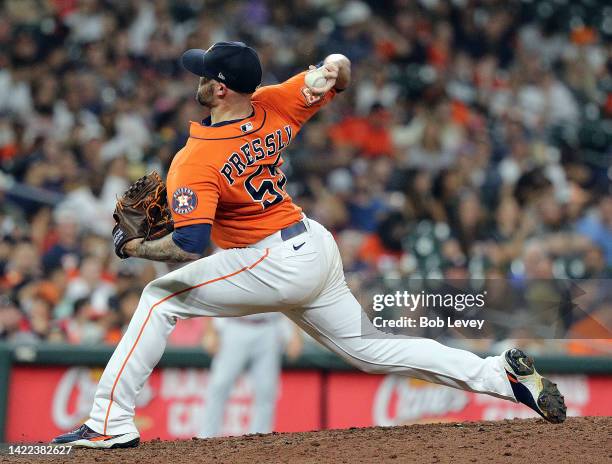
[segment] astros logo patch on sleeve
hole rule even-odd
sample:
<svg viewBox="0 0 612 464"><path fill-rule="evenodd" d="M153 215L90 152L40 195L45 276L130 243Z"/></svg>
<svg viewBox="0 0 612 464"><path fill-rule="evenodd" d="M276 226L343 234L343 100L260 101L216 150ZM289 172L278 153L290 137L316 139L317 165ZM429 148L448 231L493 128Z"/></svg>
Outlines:
<svg viewBox="0 0 612 464"><path fill-rule="evenodd" d="M172 206L173 210L178 214L185 215L190 213L196 208L197 204L197 196L194 191L187 187L180 187L176 189L173 195Z"/></svg>

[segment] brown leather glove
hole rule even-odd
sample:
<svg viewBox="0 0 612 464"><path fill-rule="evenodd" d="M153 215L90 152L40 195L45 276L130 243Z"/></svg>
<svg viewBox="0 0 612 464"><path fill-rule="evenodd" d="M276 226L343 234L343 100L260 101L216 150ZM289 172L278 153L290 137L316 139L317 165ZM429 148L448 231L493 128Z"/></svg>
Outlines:
<svg viewBox="0 0 612 464"><path fill-rule="evenodd" d="M132 184L118 201L113 216L116 222L112 232L115 252L120 258L124 259L128 257L122 250L125 243L136 238L142 238L146 240L153 240L158 239L172 232L174 228L171 213L168 207L166 186L157 172L154 171L142 177Z"/></svg>

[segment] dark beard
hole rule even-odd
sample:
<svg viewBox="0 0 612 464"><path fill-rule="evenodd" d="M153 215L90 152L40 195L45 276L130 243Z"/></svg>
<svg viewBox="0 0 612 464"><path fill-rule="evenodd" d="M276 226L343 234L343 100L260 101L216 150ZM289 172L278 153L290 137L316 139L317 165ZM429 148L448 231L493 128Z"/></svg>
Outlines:
<svg viewBox="0 0 612 464"><path fill-rule="evenodd" d="M212 96L212 88L210 87L206 87L197 91L196 96L196 101L201 105L208 108L211 108Z"/></svg>

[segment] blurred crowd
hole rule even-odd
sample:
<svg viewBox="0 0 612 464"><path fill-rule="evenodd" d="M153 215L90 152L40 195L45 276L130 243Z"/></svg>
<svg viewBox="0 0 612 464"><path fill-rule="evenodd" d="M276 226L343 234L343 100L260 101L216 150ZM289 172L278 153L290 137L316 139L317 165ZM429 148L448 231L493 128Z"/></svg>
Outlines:
<svg viewBox="0 0 612 464"><path fill-rule="evenodd" d="M168 271L168 265L114 257L110 235L115 200L135 178L153 169L165 173L174 154L186 142L188 122L207 116L194 100L197 80L179 66L178 58L186 48L206 48L218 40L242 40L256 48L263 63L265 84L280 82L334 52L346 54L353 63L353 85L306 125L284 155L289 192L307 214L335 232L351 287L358 292L380 277L530 279L594 279L609 289L612 266L612 9L603 2L487 0L395 0L373 1L301 0L204 1L174 0L4 0L0 10L0 338L15 341L64 341L70 343L116 343L135 309L141 289L150 280ZM180 322L170 343L199 344L203 321ZM584 312L611 328L612 302L604 295L590 300ZM580 327L580 336L605 339L611 334L576 317L566 320L568 334Z"/></svg>

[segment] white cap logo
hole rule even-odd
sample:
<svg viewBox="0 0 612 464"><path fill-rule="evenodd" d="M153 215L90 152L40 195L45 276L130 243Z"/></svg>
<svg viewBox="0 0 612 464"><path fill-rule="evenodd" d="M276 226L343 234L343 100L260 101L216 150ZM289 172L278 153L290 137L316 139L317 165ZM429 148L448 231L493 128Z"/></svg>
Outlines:
<svg viewBox="0 0 612 464"><path fill-rule="evenodd" d="M219 71L218 77L219 79L224 80L225 80L225 79L224 75L220 72Z"/></svg>

